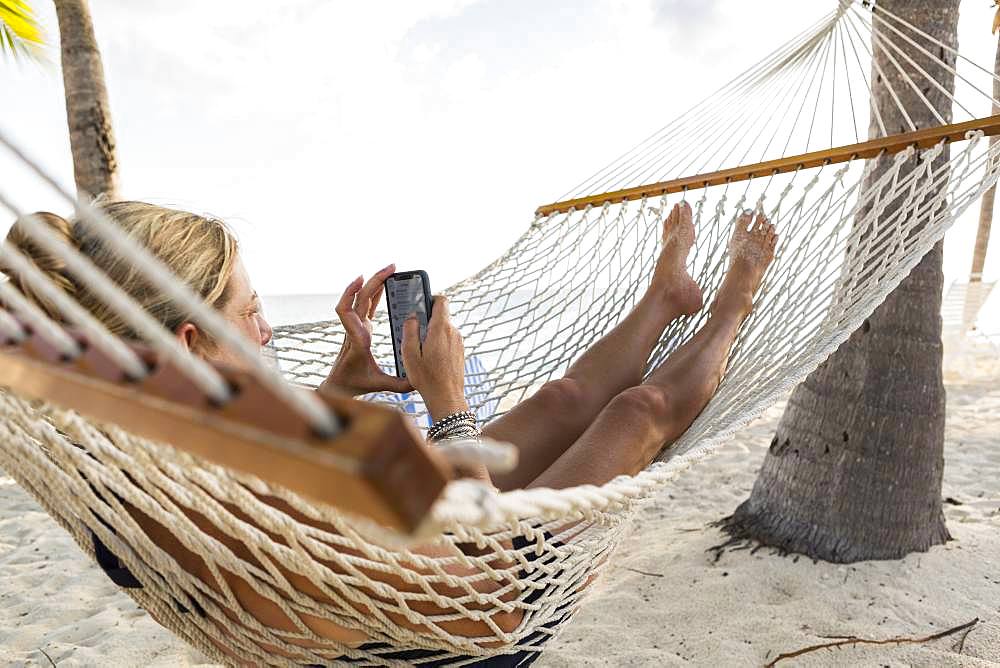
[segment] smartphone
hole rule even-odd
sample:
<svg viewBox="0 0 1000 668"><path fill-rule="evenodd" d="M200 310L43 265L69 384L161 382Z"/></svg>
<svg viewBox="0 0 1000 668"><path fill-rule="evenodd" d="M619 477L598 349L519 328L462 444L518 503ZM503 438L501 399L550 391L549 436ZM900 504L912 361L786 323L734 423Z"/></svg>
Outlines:
<svg viewBox="0 0 1000 668"><path fill-rule="evenodd" d="M407 377L402 358L403 323L414 312L418 318L420 343L424 341L432 309L432 298L428 275L424 270L396 272L387 278L384 285L389 316L396 370L396 375L401 378Z"/></svg>

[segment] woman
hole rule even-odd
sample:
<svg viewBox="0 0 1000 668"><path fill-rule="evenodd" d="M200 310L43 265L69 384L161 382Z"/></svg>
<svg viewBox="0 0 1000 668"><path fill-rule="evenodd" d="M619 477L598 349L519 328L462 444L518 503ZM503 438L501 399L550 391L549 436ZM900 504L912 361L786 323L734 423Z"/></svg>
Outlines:
<svg viewBox="0 0 1000 668"><path fill-rule="evenodd" d="M516 470L491 481L503 490L536 486L559 488L582 484L601 484L620 474L635 474L647 465L665 445L683 434L717 389L729 351L773 255L777 235L767 219L747 213L739 217L730 242L730 266L705 326L643 381L643 368L665 327L674 319L702 308L702 291L686 271L685 260L695 240L689 205L676 205L664 223L662 249L649 286L628 317L574 361L564 378L545 384L539 391L484 428L483 435L519 446L521 462ZM435 425L430 432L445 436L473 429L464 395L464 351L460 334L450 322L446 298L437 296L425 340L419 345L415 318L404 326L403 358L409 378L398 379L381 372L371 353L371 319L380 300L383 282L395 269L391 264L364 282L360 276L348 286L336 308L347 337L320 392L420 391ZM272 337L231 232L221 221L138 202L100 203L100 210L167 264L181 279L259 348ZM233 364L236 358L136 275L128 261L115 255L97 238L56 215L39 214L52 227L102 269L176 336L191 353L210 361ZM257 594L247 583L223 569L220 583L204 561L186 548L169 531L135 509L129 509L148 535L183 567L217 592L226 587L257 622L280 631L295 631L295 625L278 606ZM36 246L16 224L7 238L116 334L130 339L137 336L122 320L70 276L63 265ZM359 646L368 639L363 633L317 618L303 620L317 636ZM206 532L225 542L241 558L254 561L251 550L220 531L192 510L189 515ZM489 626L482 620L449 621L448 633L473 637L489 637ZM490 613L490 623L510 633L522 622L522 608ZM323 595L307 578L278 564L284 575L298 590L322 600ZM369 576L399 589L415 587L409 579L375 572ZM55 318L59 314L13 275L14 283ZM413 550L433 557L443 548L428 546ZM424 614L449 611L428 601ZM477 587L494 592L498 586L486 578ZM419 629L402 615L393 622ZM279 500L267 500L293 515ZM455 574L464 575L463 567L455 566ZM452 595L443 585L437 593ZM476 474L490 480L485 470Z"/></svg>

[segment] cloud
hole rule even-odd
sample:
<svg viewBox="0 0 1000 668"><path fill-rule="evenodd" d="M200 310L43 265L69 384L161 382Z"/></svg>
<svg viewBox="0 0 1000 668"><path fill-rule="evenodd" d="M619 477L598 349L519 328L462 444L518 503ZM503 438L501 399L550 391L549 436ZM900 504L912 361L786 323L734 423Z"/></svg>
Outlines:
<svg viewBox="0 0 1000 668"><path fill-rule="evenodd" d="M442 67L475 55L488 77L519 76L535 67L539 61L547 62L557 57L559 53L572 48L581 35L593 32L607 16L601 2L581 2L570 0L551 0L541 3L530 0L482 0L465 5L456 11L429 16L413 25L401 42L399 55L401 62L424 68Z"/></svg>
<svg viewBox="0 0 1000 668"><path fill-rule="evenodd" d="M653 15L656 24L669 30L675 38L679 38L684 41L691 41L701 36L706 28L715 21L720 2L716 0L652 0Z"/></svg>

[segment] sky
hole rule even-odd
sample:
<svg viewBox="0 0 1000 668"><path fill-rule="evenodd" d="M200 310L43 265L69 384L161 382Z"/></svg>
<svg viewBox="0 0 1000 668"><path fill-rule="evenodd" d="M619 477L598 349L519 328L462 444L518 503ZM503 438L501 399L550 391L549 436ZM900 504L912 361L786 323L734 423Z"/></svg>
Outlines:
<svg viewBox="0 0 1000 668"><path fill-rule="evenodd" d="M123 196L214 214L233 224L257 290L264 295L338 292L354 278L395 262L399 269L426 269L435 288L445 287L479 270L498 256L530 225L536 205L552 201L831 9L836 0L767 1L723 0L392 0L381 2L216 0L90 0L104 62L117 141ZM49 67L0 61L0 126L69 188L72 176L57 49L53 48ZM997 42L989 33L993 12L990 0L963 0L959 39L963 53L991 67ZM0 150L0 184L24 209L69 212ZM969 212L949 234L946 246L946 278L951 281L968 273L977 212ZM51 3L36 1L36 7L52 41L58 37ZM999 237L988 259L987 278L1000 275Z"/></svg>

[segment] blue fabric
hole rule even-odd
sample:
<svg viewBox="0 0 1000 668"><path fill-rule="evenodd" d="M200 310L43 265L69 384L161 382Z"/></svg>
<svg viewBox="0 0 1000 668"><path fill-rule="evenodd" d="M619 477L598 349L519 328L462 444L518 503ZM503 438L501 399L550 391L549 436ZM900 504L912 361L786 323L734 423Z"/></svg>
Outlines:
<svg viewBox="0 0 1000 668"><path fill-rule="evenodd" d="M491 398L493 387L488 383L489 373L480 357L472 355L465 359L464 392L468 402L472 407L479 421L484 422L492 418L499 406L499 399ZM425 407L418 393L410 392L396 394L383 392L366 395L368 399L396 405L401 411L415 416L421 412L425 412ZM426 413L413 419L419 428L428 429L433 422ZM382 370L390 375L395 374L395 368L383 367Z"/></svg>

